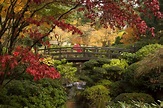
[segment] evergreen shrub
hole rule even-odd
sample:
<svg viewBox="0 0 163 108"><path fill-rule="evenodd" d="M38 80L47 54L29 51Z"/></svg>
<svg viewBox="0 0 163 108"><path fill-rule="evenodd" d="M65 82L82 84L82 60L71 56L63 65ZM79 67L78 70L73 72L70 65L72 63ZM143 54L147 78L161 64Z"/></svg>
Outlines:
<svg viewBox="0 0 163 108"><path fill-rule="evenodd" d="M133 53L125 52L121 54L121 56L122 58L127 60L129 64L131 64L141 60L145 57L150 56L148 55L153 53L160 48L163 47L161 44L150 44L148 45L147 45L138 50L137 52Z"/></svg>
<svg viewBox="0 0 163 108"><path fill-rule="evenodd" d="M127 64L126 60L122 59L114 59L110 60L110 63L109 64L105 64L101 67L104 68L107 72L104 77L106 79L108 79L112 81L116 81L121 79L123 74L125 71L124 71L128 66L128 62Z"/></svg>
<svg viewBox="0 0 163 108"><path fill-rule="evenodd" d="M132 103L132 101L135 101L147 103L151 103L155 102L153 98L153 97L148 94L142 93L123 93L119 95L114 99L115 102L122 101L120 102Z"/></svg>
<svg viewBox="0 0 163 108"><path fill-rule="evenodd" d="M162 47L162 45L158 44L149 44L151 45L147 45L143 47L135 53L136 55L136 57L138 61L143 59L143 58L148 56L149 54L153 53L158 49Z"/></svg>
<svg viewBox="0 0 163 108"><path fill-rule="evenodd" d="M63 87L62 86L58 80L46 79L42 79L41 81L35 82L28 80L14 80L7 85L4 89L1 90L4 92L0 92L0 105L5 107L8 108L26 108L24 107L31 108L64 108L65 103L66 101L66 97L67 97Z"/></svg>
<svg viewBox="0 0 163 108"><path fill-rule="evenodd" d="M96 85L94 86L86 88L81 94L82 96L82 103L83 101L85 106L82 107L85 108L105 108L107 104L110 99L109 92L107 88L102 85Z"/></svg>

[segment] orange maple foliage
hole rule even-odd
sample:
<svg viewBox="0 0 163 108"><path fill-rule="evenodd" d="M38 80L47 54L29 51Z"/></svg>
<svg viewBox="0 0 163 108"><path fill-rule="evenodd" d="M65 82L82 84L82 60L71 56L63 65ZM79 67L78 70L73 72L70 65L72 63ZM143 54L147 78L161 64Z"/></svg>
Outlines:
<svg viewBox="0 0 163 108"><path fill-rule="evenodd" d="M129 27L127 28L126 29L123 35L122 36L121 42L125 44L131 44L137 41L138 40L137 36L138 37L136 32L136 28Z"/></svg>

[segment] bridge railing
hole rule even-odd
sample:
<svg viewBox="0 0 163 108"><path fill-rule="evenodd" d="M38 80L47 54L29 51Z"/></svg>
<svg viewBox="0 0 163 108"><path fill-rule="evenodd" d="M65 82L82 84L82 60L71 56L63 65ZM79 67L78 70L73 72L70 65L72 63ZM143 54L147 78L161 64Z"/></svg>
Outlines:
<svg viewBox="0 0 163 108"><path fill-rule="evenodd" d="M80 52L79 53L76 49L78 48L68 47L58 47L60 48L56 48L40 49L38 50L40 54L49 55L51 55L54 59L58 59L60 60L65 58L66 59L71 61L72 60L86 60L93 59L101 57L112 58L116 58L121 55L122 52L130 52L130 50L129 49L119 48L103 47L78 47L80 48Z"/></svg>

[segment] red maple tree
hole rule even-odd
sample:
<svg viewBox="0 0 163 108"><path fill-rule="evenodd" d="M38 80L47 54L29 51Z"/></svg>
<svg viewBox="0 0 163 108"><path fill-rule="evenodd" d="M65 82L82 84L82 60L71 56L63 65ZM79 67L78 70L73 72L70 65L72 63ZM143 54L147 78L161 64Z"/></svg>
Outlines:
<svg viewBox="0 0 163 108"><path fill-rule="evenodd" d="M136 27L138 31L135 31L140 34L145 34L147 30L151 32L154 37L154 33L153 28L149 28L146 24L146 22L141 19L140 15L143 14L149 17L150 19L152 14L158 18L163 18L163 14L159 11L160 9L158 0L115 0L82 0L83 4L84 4L84 8L80 8L82 11L86 9L87 9L86 17L90 18L95 24L97 20L101 20L100 21L102 25L103 24L107 27L108 25L112 28L116 27L121 28L127 25L131 27ZM98 19L97 18L98 16Z"/></svg>
<svg viewBox="0 0 163 108"><path fill-rule="evenodd" d="M46 77L53 78L59 78L60 76L58 72L56 71L54 67L50 67L45 64L40 63L40 58L39 54L33 53L31 49L36 46L37 43L46 44L49 43L42 40L47 37L53 30L57 26L64 30L71 31L74 33L83 34L80 30L73 26L64 22L63 20L64 16L70 13L74 10L79 11L84 11L85 17L91 19L92 24L96 24L96 21L100 21L106 28L108 25L113 28L116 27L122 28L126 25L133 26L137 28L137 33L144 34L147 30L151 30L151 31L154 36L153 28L148 28L145 22L141 19L140 14L144 14L150 18L151 12L158 18L162 18L162 15L159 10L159 4L158 0L22 0L2 0L0 3L0 85L2 85L5 79L8 75L13 76L12 79L20 75L13 70L18 66L23 65L25 70L21 73L26 72L34 76L34 80L38 80ZM72 8L63 13L60 14L60 16L52 16L54 15L44 17L44 16L37 18L38 12L43 9L47 6L54 3L62 4L67 6L68 5ZM19 44L18 41L26 38L22 34L22 33L29 37L32 44L28 45L22 44L24 43ZM46 23L51 27L44 30L40 30L41 26ZM35 26L32 28L27 27L30 25ZM18 6L21 5L21 8Z"/></svg>

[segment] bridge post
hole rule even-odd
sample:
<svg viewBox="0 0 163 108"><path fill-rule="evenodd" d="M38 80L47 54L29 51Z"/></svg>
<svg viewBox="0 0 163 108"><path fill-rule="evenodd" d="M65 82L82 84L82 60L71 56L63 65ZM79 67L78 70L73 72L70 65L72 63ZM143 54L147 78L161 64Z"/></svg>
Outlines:
<svg viewBox="0 0 163 108"><path fill-rule="evenodd" d="M83 56L84 58L86 56L85 51L85 47L83 47L83 52L82 50Z"/></svg>
<svg viewBox="0 0 163 108"><path fill-rule="evenodd" d="M59 49L59 60L63 59L62 58L61 55L62 51L60 50L62 50L60 46Z"/></svg>

